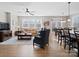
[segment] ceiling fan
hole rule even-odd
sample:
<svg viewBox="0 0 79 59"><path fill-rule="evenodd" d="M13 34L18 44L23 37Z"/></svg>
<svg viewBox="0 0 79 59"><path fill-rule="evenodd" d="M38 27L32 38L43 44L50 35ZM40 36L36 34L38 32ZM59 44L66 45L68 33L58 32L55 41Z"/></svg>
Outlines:
<svg viewBox="0 0 79 59"><path fill-rule="evenodd" d="M29 11L29 9L27 7L25 10L25 13L27 13L31 15L35 15L31 12L35 12L33 11Z"/></svg>

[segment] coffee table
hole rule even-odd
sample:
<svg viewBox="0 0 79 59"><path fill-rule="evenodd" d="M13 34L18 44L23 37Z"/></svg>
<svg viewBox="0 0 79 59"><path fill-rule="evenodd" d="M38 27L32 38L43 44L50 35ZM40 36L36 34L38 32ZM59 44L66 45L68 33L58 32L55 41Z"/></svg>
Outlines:
<svg viewBox="0 0 79 59"><path fill-rule="evenodd" d="M32 36L32 34L20 33L18 35L18 40L24 40L22 39L27 40L31 40Z"/></svg>

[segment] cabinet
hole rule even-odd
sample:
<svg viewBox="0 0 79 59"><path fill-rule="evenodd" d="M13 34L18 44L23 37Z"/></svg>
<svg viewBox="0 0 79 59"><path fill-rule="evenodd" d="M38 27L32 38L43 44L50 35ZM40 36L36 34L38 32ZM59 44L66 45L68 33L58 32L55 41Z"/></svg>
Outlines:
<svg viewBox="0 0 79 59"><path fill-rule="evenodd" d="M0 31L0 42L6 41L7 40L12 37L12 32L9 30L4 30Z"/></svg>

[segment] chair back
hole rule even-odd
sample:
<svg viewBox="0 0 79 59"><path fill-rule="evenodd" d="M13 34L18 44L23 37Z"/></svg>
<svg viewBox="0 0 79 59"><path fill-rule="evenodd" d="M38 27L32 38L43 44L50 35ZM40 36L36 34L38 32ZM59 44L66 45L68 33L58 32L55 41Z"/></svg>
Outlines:
<svg viewBox="0 0 79 59"><path fill-rule="evenodd" d="M79 40L79 33L75 33L76 39L77 40Z"/></svg>
<svg viewBox="0 0 79 59"><path fill-rule="evenodd" d="M64 30L64 35L66 36L70 36L70 32L69 28L64 28L63 32Z"/></svg>

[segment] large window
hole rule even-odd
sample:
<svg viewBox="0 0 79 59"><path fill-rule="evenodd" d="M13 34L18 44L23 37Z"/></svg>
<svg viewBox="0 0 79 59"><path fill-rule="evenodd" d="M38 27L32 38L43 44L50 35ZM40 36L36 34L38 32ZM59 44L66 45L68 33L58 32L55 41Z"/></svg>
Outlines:
<svg viewBox="0 0 79 59"><path fill-rule="evenodd" d="M52 28L57 28L61 27L61 20L60 22L61 18L53 18L52 23Z"/></svg>
<svg viewBox="0 0 79 59"><path fill-rule="evenodd" d="M58 28L62 28L66 27L66 20L65 19L66 17L63 18L59 17L55 17L53 18L52 19L52 29Z"/></svg>
<svg viewBox="0 0 79 59"><path fill-rule="evenodd" d="M77 29L79 29L79 15L75 16L73 16L72 19L72 26L76 28Z"/></svg>
<svg viewBox="0 0 79 59"><path fill-rule="evenodd" d="M28 19L23 19L22 22L22 27L29 28L37 28L37 29L41 27L41 21L36 19L28 20L30 19L26 20Z"/></svg>

